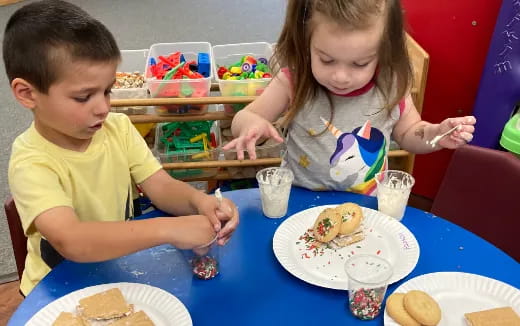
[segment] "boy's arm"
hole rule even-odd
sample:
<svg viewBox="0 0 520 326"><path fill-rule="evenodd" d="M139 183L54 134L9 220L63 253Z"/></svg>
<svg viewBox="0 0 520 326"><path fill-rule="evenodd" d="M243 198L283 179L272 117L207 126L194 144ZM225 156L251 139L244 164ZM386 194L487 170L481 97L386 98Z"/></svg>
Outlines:
<svg viewBox="0 0 520 326"><path fill-rule="evenodd" d="M198 205L206 196L204 193L184 182L172 178L164 169L160 169L140 184L140 186L148 198L150 198L156 207L161 210L169 213L174 216L178 216L198 214Z"/></svg>
<svg viewBox="0 0 520 326"><path fill-rule="evenodd" d="M471 141L474 130L475 118L471 116L444 119L440 124L435 124L422 120L414 104L410 94L406 96L405 104L405 108L400 118L394 127L392 135L395 140L400 146L403 149L416 154L429 153L444 148L455 148ZM461 125L460 130L454 132L449 136L444 137L434 148L426 142L456 126Z"/></svg>
<svg viewBox="0 0 520 326"><path fill-rule="evenodd" d="M207 218L201 215L187 216L172 218L167 217L133 221L109 222L83 222L79 221L73 209L65 206L50 209L40 214L34 221L36 228L64 258L78 262L91 262L107 260L123 256L141 250L155 246L168 243L182 249L188 249L206 244L214 238L215 234L212 226Z"/></svg>
<svg viewBox="0 0 520 326"><path fill-rule="evenodd" d="M146 179L140 186L144 192L158 208L175 216L184 215L200 214L206 216L213 226L215 231L219 232L219 243L224 244L229 238L238 225L239 221L239 215L236 206L232 201L225 199L220 206L217 199L198 190L186 183L175 179L168 175L165 170L161 169Z"/></svg>

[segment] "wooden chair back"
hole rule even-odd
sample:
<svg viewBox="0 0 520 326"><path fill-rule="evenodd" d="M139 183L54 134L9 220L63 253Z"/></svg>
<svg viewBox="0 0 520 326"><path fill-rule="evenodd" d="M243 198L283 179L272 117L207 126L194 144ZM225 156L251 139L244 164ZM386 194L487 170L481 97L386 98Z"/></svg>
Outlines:
<svg viewBox="0 0 520 326"><path fill-rule="evenodd" d="M9 228L15 259L17 269L20 280L25 266L25 262L27 253L27 239L24 233L19 215L17 210L16 205L12 197L9 197L4 204L4 208Z"/></svg>

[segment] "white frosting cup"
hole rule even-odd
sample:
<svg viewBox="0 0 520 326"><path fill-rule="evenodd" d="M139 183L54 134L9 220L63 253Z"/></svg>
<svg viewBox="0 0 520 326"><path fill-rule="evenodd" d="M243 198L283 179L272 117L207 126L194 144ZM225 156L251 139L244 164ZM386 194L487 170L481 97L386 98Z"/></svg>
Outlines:
<svg viewBox="0 0 520 326"><path fill-rule="evenodd" d="M266 217L273 218L279 218L286 215L291 187L294 176L290 169L279 167L269 167L261 170L257 172L256 176L259 186L261 197L263 213Z"/></svg>
<svg viewBox="0 0 520 326"><path fill-rule="evenodd" d="M405 172L397 170L387 170L376 174L375 178L377 185L377 193L378 209L380 212L395 218L400 221L403 217L410 193L415 181L413 176Z"/></svg>

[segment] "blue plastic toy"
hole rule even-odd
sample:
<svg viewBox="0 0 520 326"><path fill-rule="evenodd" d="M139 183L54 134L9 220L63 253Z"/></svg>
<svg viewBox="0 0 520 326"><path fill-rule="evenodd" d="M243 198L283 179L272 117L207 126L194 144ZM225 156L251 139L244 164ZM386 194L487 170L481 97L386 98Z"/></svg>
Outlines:
<svg viewBox="0 0 520 326"><path fill-rule="evenodd" d="M210 61L208 53L204 53L200 52L202 53L198 53L198 57L197 64L198 62L197 72L201 74L206 78L210 76Z"/></svg>

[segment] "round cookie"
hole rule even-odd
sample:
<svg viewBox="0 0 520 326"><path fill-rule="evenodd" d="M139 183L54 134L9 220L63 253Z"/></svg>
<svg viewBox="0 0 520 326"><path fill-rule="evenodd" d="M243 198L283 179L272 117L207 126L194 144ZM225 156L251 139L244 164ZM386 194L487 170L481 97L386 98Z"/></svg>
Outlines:
<svg viewBox="0 0 520 326"><path fill-rule="evenodd" d="M336 211L340 214L342 220L340 229L339 233L342 235L347 235L353 233L360 225L363 219L363 215L361 207L354 203L348 202L343 204L336 207Z"/></svg>
<svg viewBox="0 0 520 326"><path fill-rule="evenodd" d="M405 294L403 293L392 293L388 298L386 302L386 310L389 316L401 326L421 326L421 324L411 317L405 309L403 301Z"/></svg>
<svg viewBox="0 0 520 326"><path fill-rule="evenodd" d="M335 209L331 208L327 208L320 213L314 225L313 230L314 236L318 241L323 242L327 242L335 238L339 231L341 224L341 217Z"/></svg>
<svg viewBox="0 0 520 326"><path fill-rule="evenodd" d="M405 294L403 301L404 307L411 317L423 325L428 326L434 326L438 324L441 318L441 311L439 306L435 300L431 296L426 293L422 291L416 290L411 290Z"/></svg>

